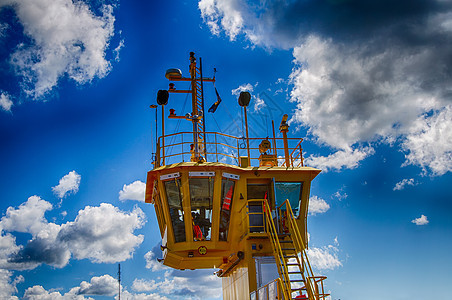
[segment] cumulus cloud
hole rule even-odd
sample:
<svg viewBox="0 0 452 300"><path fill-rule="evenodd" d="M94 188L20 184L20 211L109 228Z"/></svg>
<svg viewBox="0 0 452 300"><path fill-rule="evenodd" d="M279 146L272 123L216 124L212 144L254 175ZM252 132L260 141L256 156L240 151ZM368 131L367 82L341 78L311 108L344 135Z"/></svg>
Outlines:
<svg viewBox="0 0 452 300"><path fill-rule="evenodd" d="M185 271L173 270L164 272L164 278L160 281L140 279L135 279L132 288L137 292L153 292L165 295L173 299L185 299L189 298L198 299L213 299L220 299L222 295L221 279L212 273L212 270L187 270Z"/></svg>
<svg viewBox="0 0 452 300"><path fill-rule="evenodd" d="M322 214L329 210L330 207L328 203L324 200L316 196L312 196L309 200L309 206L308 210L310 215Z"/></svg>
<svg viewBox="0 0 452 300"><path fill-rule="evenodd" d="M26 289L23 298L25 300L63 300L67 299L80 300L95 300L91 297L87 298L81 295L77 295L75 294L71 291L67 293L63 294L57 291L49 291L45 290L43 286L35 285L37 286L30 287Z"/></svg>
<svg viewBox="0 0 452 300"><path fill-rule="evenodd" d="M145 216L141 208L135 207L133 211L129 213L122 212L116 207L107 203L103 203L97 207L86 206L83 210L79 211L75 221L63 224L58 236L58 241L66 245L76 259L83 259L87 258L94 262L101 263L112 263L125 260L131 258L134 249L142 243L144 235L134 235L134 230L142 227L145 222Z"/></svg>
<svg viewBox="0 0 452 300"><path fill-rule="evenodd" d="M13 105L13 101L12 101L10 96L6 93L5 92L1 92L0 95L0 107L5 111L10 112Z"/></svg>
<svg viewBox="0 0 452 300"><path fill-rule="evenodd" d="M50 223L44 218L44 213L52 208L50 203L36 196L32 196L17 208L9 207L6 214L0 221L0 268L20 270L32 269L42 264L46 264L56 267L61 268L67 265L71 257L78 259L87 259L97 263L113 263L130 259L135 249L143 242L143 235L135 235L134 231L142 227L145 222L145 216L142 210L136 206L132 212L124 212L110 204L104 203L97 207L88 206L79 212L74 221L65 223L61 225ZM17 245L13 232L21 232L31 234L32 239L24 245Z"/></svg>
<svg viewBox="0 0 452 300"><path fill-rule="evenodd" d="M124 185L122 190L119 193L119 200L123 201L128 200L132 200L144 202L145 200L145 192L146 184L143 182L138 180L128 185Z"/></svg>
<svg viewBox="0 0 452 300"><path fill-rule="evenodd" d="M78 191L81 179L81 175L80 175L75 171L71 171L66 175L61 178L58 185L54 187L52 187L53 193L59 197L59 198L63 198L67 195L71 193L77 193Z"/></svg>
<svg viewBox="0 0 452 300"><path fill-rule="evenodd" d="M271 0L259 3L243 0L203 0L198 3L202 17L213 33L218 34L222 31L232 39L242 36L257 47L293 49L295 67L290 77L292 84L291 101L297 104L297 108L290 122L309 128L309 132L319 143L351 155L357 148L362 153L362 143L386 142L403 150L406 154L406 164L421 166L425 174L442 175L452 170L451 160L452 140L449 128L452 117L451 106L452 58L452 6L450 1L402 0L395 4L388 0L367 3L359 3L355 1L330 1L326 3L312 0L280 1ZM355 155L351 167L355 167L358 160L366 158L374 152L369 152L365 155ZM228 22L232 17L237 22Z"/></svg>
<svg viewBox="0 0 452 300"><path fill-rule="evenodd" d="M6 231L15 232L29 233L36 237L48 223L44 216L45 212L52 209L52 205L38 196L30 196L27 201L21 204L18 208L8 207L5 216L3 216L0 222L0 229Z"/></svg>
<svg viewBox="0 0 452 300"><path fill-rule="evenodd" d="M345 150L340 150L327 156L318 156L312 155L308 157L304 160L305 165L315 167L320 169L325 172L332 170L338 171L344 169L352 169L358 167L360 161L369 156L374 154L374 149L370 147L367 147L359 149L354 149L348 148Z"/></svg>
<svg viewBox="0 0 452 300"><path fill-rule="evenodd" d="M13 280L12 277L13 275L11 271L0 269L0 299L8 299L12 300L19 299L18 297L12 295L17 294L17 290L16 285L24 281L24 279L22 275L17 276Z"/></svg>
<svg viewBox="0 0 452 300"><path fill-rule="evenodd" d="M429 221L426 216L422 214L421 217L413 219L411 222L419 226L423 225L427 225L429 222Z"/></svg>
<svg viewBox="0 0 452 300"><path fill-rule="evenodd" d="M338 257L338 248L332 245L328 245L321 248L308 248L307 253L311 266L319 270L332 270L342 266L342 264Z"/></svg>
<svg viewBox="0 0 452 300"><path fill-rule="evenodd" d="M435 175L442 175L452 170L452 132L450 129L452 125L452 105L448 105L430 115L425 114L416 119L412 126L413 128L407 136L402 145L407 152L405 165L418 165L422 167L425 173L431 172Z"/></svg>
<svg viewBox="0 0 452 300"><path fill-rule="evenodd" d="M89 82L96 78L103 78L108 74L111 68L111 64L106 58L106 51L109 47L110 40L114 34L114 26L115 18L113 14L113 5L103 5L96 14L88 4L82 1L63 0L59 1L45 0L30 1L18 0L6 0L1 2L0 9L7 7L14 11L23 29L24 38L22 43L18 44L9 60L16 70L17 75L21 77L24 91L31 97L40 98L53 89L57 84L59 79L65 76L80 84Z"/></svg>
<svg viewBox="0 0 452 300"><path fill-rule="evenodd" d="M118 283L116 279L109 275L104 275L97 277L92 277L90 282L82 281L79 287L71 289L71 293L78 295L95 295L112 296L116 294L118 290Z"/></svg>
<svg viewBox="0 0 452 300"><path fill-rule="evenodd" d="M163 270L167 270L169 268L168 267L157 261L157 258L161 257L162 253L159 245L156 245L151 251L147 252L144 256L146 263L146 268L149 269L154 272L157 271Z"/></svg>
<svg viewBox="0 0 452 300"><path fill-rule="evenodd" d="M394 191L398 190L402 190L407 186L413 186L417 185L417 184L413 178L409 178L411 179L404 179L396 184L394 188L393 189Z"/></svg>

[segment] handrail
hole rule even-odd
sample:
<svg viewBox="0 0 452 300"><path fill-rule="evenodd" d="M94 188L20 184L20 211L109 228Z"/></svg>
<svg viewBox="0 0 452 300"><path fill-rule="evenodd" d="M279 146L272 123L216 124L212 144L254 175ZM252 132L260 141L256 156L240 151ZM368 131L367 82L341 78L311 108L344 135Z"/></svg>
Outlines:
<svg viewBox="0 0 452 300"><path fill-rule="evenodd" d="M246 149L247 139L243 137L237 137L227 134L216 132L205 132L203 145L199 145L202 151L200 151L203 161L218 162L230 162L239 164L241 156L246 155ZM194 151L192 150L193 144L192 140L193 132L185 131L165 135L158 138L155 167L182 161L191 161ZM294 167L303 166L302 150L301 145L302 139L298 138L286 138L289 143L290 159L290 167ZM284 148L283 144L284 138L274 138L270 141L277 144L271 147L268 151L273 155L276 162L275 165L287 167L283 158ZM249 146L250 154L249 161L252 162L260 161L261 152L259 151L258 142L268 138L248 138L248 141L254 144ZM177 156L181 157L180 161L174 160ZM296 162L300 160L298 164Z"/></svg>
<svg viewBox="0 0 452 300"><path fill-rule="evenodd" d="M281 278L277 278L260 287L256 290L250 293L251 299L256 299L256 297L253 298L253 296L258 295L258 299L261 300L259 297L260 292L261 290L265 290L265 299L274 299L276 298L268 298L270 297L269 288L272 285L276 285L276 294L277 298L276 299L283 299L282 290L282 282Z"/></svg>
<svg viewBox="0 0 452 300"><path fill-rule="evenodd" d="M279 274L282 279L282 288L283 294L285 299L291 299L291 288L289 275L288 271L288 267L284 258L284 255L279 242L278 233L276 229L270 212L271 212L270 207L267 200L265 198L263 202L264 204L266 221L268 229L269 227L268 234L270 235L270 239L274 255L275 255L275 260L277 264Z"/></svg>
<svg viewBox="0 0 452 300"><path fill-rule="evenodd" d="M293 231L291 233L297 253L301 253L301 258L303 265L303 269L302 271L307 273L306 280L305 284L309 299L325 299L329 294L324 294L323 280L327 278L324 276L315 276L313 272L307 255L306 248L300 234L299 229L295 221L295 219L289 200L285 200L278 208L280 215L281 215L282 206L286 206L287 218L289 226L289 231ZM319 283L321 283L321 286L319 290Z"/></svg>

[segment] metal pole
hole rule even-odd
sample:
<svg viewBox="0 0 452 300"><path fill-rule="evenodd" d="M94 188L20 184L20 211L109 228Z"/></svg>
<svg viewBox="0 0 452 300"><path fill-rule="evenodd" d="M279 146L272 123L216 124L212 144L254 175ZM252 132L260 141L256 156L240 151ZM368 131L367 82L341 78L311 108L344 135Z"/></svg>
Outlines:
<svg viewBox="0 0 452 300"><path fill-rule="evenodd" d="M276 142L275 133L274 120L272 120L272 124L273 136L273 151L276 158L277 156L277 151Z"/></svg>
<svg viewBox="0 0 452 300"><path fill-rule="evenodd" d="M202 59L200 56L199 60L200 64L200 77L201 95L201 105L202 109L203 133L202 133L204 140L204 158L207 162L206 142L205 125L205 116L204 103L203 86L203 82L202 63Z"/></svg>
<svg viewBox="0 0 452 300"><path fill-rule="evenodd" d="M118 264L118 300L122 299L121 298L121 271L120 264Z"/></svg>
<svg viewBox="0 0 452 300"><path fill-rule="evenodd" d="M245 122L246 134L247 148L248 160L249 165L251 165L251 159L250 155L249 140L248 131L247 114L247 110L245 105L244 110Z"/></svg>
<svg viewBox="0 0 452 300"><path fill-rule="evenodd" d="M165 120L164 111L164 106L166 105L161 105L162 109L162 157L163 161L162 162L164 166L165 164L165 131L164 118Z"/></svg>

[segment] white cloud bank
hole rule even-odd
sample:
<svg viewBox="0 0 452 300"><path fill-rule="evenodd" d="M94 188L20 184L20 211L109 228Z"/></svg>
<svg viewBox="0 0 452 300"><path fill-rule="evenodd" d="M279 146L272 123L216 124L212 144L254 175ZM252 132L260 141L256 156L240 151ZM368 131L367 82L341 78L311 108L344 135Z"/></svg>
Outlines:
<svg viewBox="0 0 452 300"><path fill-rule="evenodd" d="M138 180L128 185L124 185L122 190L119 193L119 200L124 201L129 200L133 200L143 202L145 201L145 194L146 184L143 182Z"/></svg>
<svg viewBox="0 0 452 300"><path fill-rule="evenodd" d="M421 217L417 218L416 218L413 220L411 222L419 226L426 225L429 223L429 222L426 216L422 214Z"/></svg>
<svg viewBox="0 0 452 300"><path fill-rule="evenodd" d="M83 84L91 81L95 78L104 78L111 69L111 64L106 59L106 51L109 46L110 40L114 34L114 26L115 18L113 14L113 5L103 5L100 10L100 15L96 15L86 2L81 1L61 0L36 0L32 1L20 0L5 0L0 2L0 9L6 7L12 8L15 12L18 20L23 27L23 33L30 41L18 45L10 60L16 71L17 75L22 78L24 91L32 98L40 98L53 89L57 84L59 79L66 76L79 84Z"/></svg>
<svg viewBox="0 0 452 300"><path fill-rule="evenodd" d="M80 185L81 179L81 175L80 175L75 171L71 171L66 175L61 178L58 185L52 188L53 193L60 198L64 198L67 195L71 193L77 193Z"/></svg>
<svg viewBox="0 0 452 300"><path fill-rule="evenodd" d="M66 266L71 257L78 260L88 259L96 263L114 263L131 258L134 251L143 241L143 235L135 235L134 231L142 227L145 222L145 216L142 210L137 207L132 212L122 212L111 204L103 203L96 207L87 206L79 212L74 221L65 223L60 225L49 222L45 219L44 214L52 209L51 204L37 196L33 196L17 208L9 207L5 215L0 222L0 268L18 270L33 269L42 264L47 264L59 268ZM25 245L17 245L13 232L29 233L33 238Z"/></svg>
<svg viewBox="0 0 452 300"><path fill-rule="evenodd" d="M272 0L259 3L245 0L200 0L198 5L203 19L213 34L218 35L223 32L232 40L242 37L257 47L293 49L294 65L290 78L292 85L291 100L297 107L290 123L309 128L309 133L321 144L329 147L336 152L326 157L308 157L305 162L330 170L340 170L344 168L355 168L359 162L374 153L370 144L384 142L399 148L406 153L404 165L415 165L420 167L426 175L440 176L452 170L452 130L452 106L450 102L452 73L450 67L452 28L450 20L452 10L450 6L439 6L435 1L425 2L424 6L412 7L409 0L401 0L396 7L389 1L380 1L372 5L358 5L349 1L332 1L325 3L298 0L281 2ZM366 26L356 26L357 22Z"/></svg>

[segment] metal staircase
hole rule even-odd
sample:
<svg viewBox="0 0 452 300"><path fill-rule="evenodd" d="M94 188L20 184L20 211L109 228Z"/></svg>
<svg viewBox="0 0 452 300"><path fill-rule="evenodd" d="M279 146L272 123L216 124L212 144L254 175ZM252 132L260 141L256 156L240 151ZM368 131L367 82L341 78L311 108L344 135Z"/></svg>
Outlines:
<svg viewBox="0 0 452 300"><path fill-rule="evenodd" d="M301 235L295 221L295 218L289 202L287 200L277 209L278 213L276 219L278 227L277 229L270 213L265 214L268 235L271 242L278 271L280 278L283 299L295 299L316 300L325 299L329 295L324 292L323 280L327 278L324 276L314 276L312 269L310 265ZM267 201L264 201L265 212L271 211Z"/></svg>

